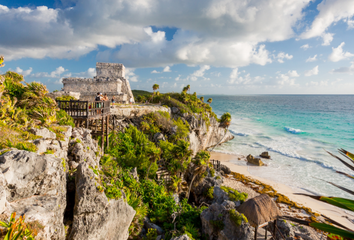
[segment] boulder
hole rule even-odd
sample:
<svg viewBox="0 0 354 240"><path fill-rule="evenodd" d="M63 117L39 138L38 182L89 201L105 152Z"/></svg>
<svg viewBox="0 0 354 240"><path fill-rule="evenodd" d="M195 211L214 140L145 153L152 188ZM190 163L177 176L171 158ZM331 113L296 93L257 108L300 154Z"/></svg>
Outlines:
<svg viewBox="0 0 354 240"><path fill-rule="evenodd" d="M55 133L51 131L46 128L42 127L38 128L32 128L28 131L31 133L37 136L40 136L44 138L45 139L56 139L56 135Z"/></svg>
<svg viewBox="0 0 354 240"><path fill-rule="evenodd" d="M175 114L179 112L179 109L176 107L172 107L171 110L173 114Z"/></svg>
<svg viewBox="0 0 354 240"><path fill-rule="evenodd" d="M231 210L238 214L239 214L236 209L235 203L230 201L224 201L222 204L214 203L211 205L201 213L202 229L203 234L206 235L208 240L212 240L216 239L221 240L249 240L253 239L254 233L251 227L248 223L243 220L241 221L241 225L236 225L236 223L230 219L230 214Z"/></svg>
<svg viewBox="0 0 354 240"><path fill-rule="evenodd" d="M94 240L98 239L113 240L126 240L129 235L128 229L135 215L135 211L126 201L123 197L119 199L108 199L105 194L97 189L98 183L98 178L86 162L81 162L77 169L75 182L76 188L75 199L74 216L72 229L68 239L77 240L87 239Z"/></svg>
<svg viewBox="0 0 354 240"><path fill-rule="evenodd" d="M208 198L205 193L207 192L210 187L220 187L223 181L220 177L220 179L216 179L216 177L205 177L200 183L192 187L191 192L191 194L193 194L195 202L199 204L200 204L203 202L211 202L211 199Z"/></svg>
<svg viewBox="0 0 354 240"><path fill-rule="evenodd" d="M139 176L137 172L137 167L134 167L130 172L130 173L135 180L139 181Z"/></svg>
<svg viewBox="0 0 354 240"><path fill-rule="evenodd" d="M184 234L184 235L177 237L172 238L171 240L191 240L191 238L189 238L187 234Z"/></svg>
<svg viewBox="0 0 354 240"><path fill-rule="evenodd" d="M171 134L176 134L177 132L178 127L176 126L172 127L171 128Z"/></svg>
<svg viewBox="0 0 354 240"><path fill-rule="evenodd" d="M268 152L262 152L260 155L261 159L262 158L270 159L270 156Z"/></svg>
<svg viewBox="0 0 354 240"><path fill-rule="evenodd" d="M66 178L62 162L62 160L51 155L41 155L31 152L19 150L12 150L0 156L0 189L4 194L0 194L0 213L8 217L10 216L12 212L16 212L18 216L26 214L26 222L37 222L45 228L38 230L37 239L65 239L65 233L63 221L66 204ZM5 201L5 209L3 207Z"/></svg>
<svg viewBox="0 0 354 240"><path fill-rule="evenodd" d="M280 239L284 237L282 236L286 236L286 240L291 240L300 239L307 240L320 239L323 237L321 233L318 232L314 229L308 226L301 225L282 219L278 219L277 222L277 228L280 230L276 232L277 238L278 239ZM274 224L269 224L267 227L268 231L269 231L273 232L274 226Z"/></svg>
<svg viewBox="0 0 354 240"><path fill-rule="evenodd" d="M164 230L162 228L155 224L150 221L149 218L145 217L144 220L144 226L147 232L148 232L148 229L155 229L158 235L162 235L164 232Z"/></svg>
<svg viewBox="0 0 354 240"><path fill-rule="evenodd" d="M250 163L254 165L261 166L265 165L264 164L260 158L257 158L253 157L250 153L247 157L248 164L249 163Z"/></svg>
<svg viewBox="0 0 354 240"><path fill-rule="evenodd" d="M156 135L155 133L153 137L154 141L154 142L158 143L160 140L163 141L165 141L166 140L163 134L161 133L156 133Z"/></svg>
<svg viewBox="0 0 354 240"><path fill-rule="evenodd" d="M223 171L224 174L231 174L231 172L230 168L225 165L221 164L220 165L220 170Z"/></svg>

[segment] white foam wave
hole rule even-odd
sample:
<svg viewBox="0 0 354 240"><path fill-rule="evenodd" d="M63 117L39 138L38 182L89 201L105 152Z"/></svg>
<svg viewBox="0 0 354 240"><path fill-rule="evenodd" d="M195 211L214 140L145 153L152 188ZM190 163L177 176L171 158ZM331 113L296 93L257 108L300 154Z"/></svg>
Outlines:
<svg viewBox="0 0 354 240"><path fill-rule="evenodd" d="M242 136L247 136L250 134L239 132L237 132L233 130L229 129L229 130L233 135Z"/></svg>
<svg viewBox="0 0 354 240"><path fill-rule="evenodd" d="M288 132L295 134L303 133L305 132L300 129L296 129L291 127L284 127L284 129Z"/></svg>
<svg viewBox="0 0 354 240"><path fill-rule="evenodd" d="M275 152L287 157L294 158L303 161L314 163L324 168L329 169L333 171L346 171L342 168L338 168L334 166L327 163L325 163L319 160L312 160L314 159L304 157L296 153L297 152L283 150L275 148L276 147L267 146L261 143L257 142L256 143L256 144L267 149L269 151Z"/></svg>

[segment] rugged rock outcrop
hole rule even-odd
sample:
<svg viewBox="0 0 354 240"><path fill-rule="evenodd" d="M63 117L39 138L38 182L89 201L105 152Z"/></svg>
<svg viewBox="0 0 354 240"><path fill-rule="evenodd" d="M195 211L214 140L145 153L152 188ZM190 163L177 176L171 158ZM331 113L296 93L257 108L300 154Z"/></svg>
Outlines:
<svg viewBox="0 0 354 240"><path fill-rule="evenodd" d="M76 192L73 224L69 239L75 239L79 240L84 239L96 240L94 239L117 240L126 240L129 234L128 229L136 211L122 198L117 200L112 199L108 200L104 193L99 191L97 188L98 184L97 177L93 171L86 162L81 162L77 169L76 180Z"/></svg>
<svg viewBox="0 0 354 240"><path fill-rule="evenodd" d="M69 143L69 147L68 154L69 161L76 162L74 163L69 162L70 165L75 166L83 162L87 162L90 166L95 167L99 167L99 163L101 156L101 152L99 149L96 141L92 139L91 130L84 128L74 128L72 132L72 138Z"/></svg>
<svg viewBox="0 0 354 240"><path fill-rule="evenodd" d="M0 192L2 192L0 199L0 214L10 216L12 212L16 212L17 216L25 214L28 222L36 221L45 227L37 235L38 239L65 239L65 233L63 221L65 206L66 208L66 179L62 160L51 155L39 155L36 153L19 150L12 150L0 156Z"/></svg>
<svg viewBox="0 0 354 240"><path fill-rule="evenodd" d="M191 238L186 234L184 234L184 235L170 239L173 240L191 240Z"/></svg>
<svg viewBox="0 0 354 240"><path fill-rule="evenodd" d="M236 225L236 224L232 219L230 215L231 210L238 214L236 210L235 203L230 201L224 201L222 204L214 203L207 209L206 209L201 213L202 229L203 234L205 234L209 240L249 240L253 239L253 231L250 225L243 220L242 220L240 225Z"/></svg>
<svg viewBox="0 0 354 240"><path fill-rule="evenodd" d="M228 141L233 139L235 137L225 128L221 127L219 123L215 118L211 117L210 120L210 125L208 126L207 122L199 115L194 116L192 115L187 115L185 118L188 122L190 126L191 130L189 135L190 147L193 151L195 153L201 150L203 150Z"/></svg>
<svg viewBox="0 0 354 240"><path fill-rule="evenodd" d="M250 154L247 156L247 160L249 164L250 163L254 165L261 166L265 165L264 164L260 158L254 157Z"/></svg>
<svg viewBox="0 0 354 240"><path fill-rule="evenodd" d="M126 105L124 106L113 106L115 107L111 109L111 115L114 115L121 119L124 118L140 117L149 113L154 112L161 111L171 113L171 109L163 106L150 105L152 106L146 105L140 105L142 106L136 105Z"/></svg>

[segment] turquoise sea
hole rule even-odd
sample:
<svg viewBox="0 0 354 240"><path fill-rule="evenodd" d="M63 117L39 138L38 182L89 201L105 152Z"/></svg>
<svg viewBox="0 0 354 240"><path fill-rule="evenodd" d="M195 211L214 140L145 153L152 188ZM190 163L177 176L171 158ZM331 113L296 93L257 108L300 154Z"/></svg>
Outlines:
<svg viewBox="0 0 354 240"><path fill-rule="evenodd" d="M268 165L264 167L247 167L251 174L258 176L294 187L304 189L316 194L351 198L353 197L324 181L329 181L354 190L354 179L350 179L335 172L340 171L354 175L348 168L325 152L326 150L339 155L337 148L343 148L354 153L354 95L251 95L229 96L203 96L207 99L213 97L212 107L214 112L219 116L225 112L230 112L232 116L232 122L229 128L230 132L235 136L233 140L219 146L214 151L246 155L250 154L257 155L264 151L268 151L273 160L263 160ZM239 165L246 165L245 161L236 161L232 163Z"/></svg>

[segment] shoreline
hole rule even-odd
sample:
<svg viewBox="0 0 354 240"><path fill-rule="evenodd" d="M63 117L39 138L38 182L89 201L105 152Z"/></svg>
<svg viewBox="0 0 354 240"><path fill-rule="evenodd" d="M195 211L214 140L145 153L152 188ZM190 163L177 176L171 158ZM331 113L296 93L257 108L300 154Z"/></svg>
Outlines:
<svg viewBox="0 0 354 240"><path fill-rule="evenodd" d="M230 168L231 172L235 172L259 181L265 184L269 185L274 188L277 192L286 196L292 201L309 208L313 211L321 214L340 223L345 226L351 229L354 229L354 223L350 221L345 217L347 217L354 220L354 212L353 215L348 214L345 210L323 202L313 199L309 197L298 195L293 194L296 193L300 193L313 194L309 192L302 189L291 187L281 183L275 182L275 181L253 175L248 171L248 166L242 166L231 163L230 161L246 161L246 157L242 155L231 154L216 152L211 152L211 159L219 160L222 164ZM259 168L265 167L264 165Z"/></svg>

